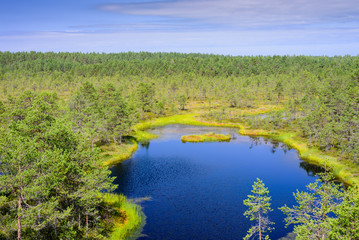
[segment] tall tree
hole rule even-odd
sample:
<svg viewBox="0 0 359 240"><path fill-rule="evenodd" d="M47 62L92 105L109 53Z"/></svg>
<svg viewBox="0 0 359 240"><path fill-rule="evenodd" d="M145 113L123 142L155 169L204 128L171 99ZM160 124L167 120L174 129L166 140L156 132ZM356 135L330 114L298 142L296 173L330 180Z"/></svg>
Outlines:
<svg viewBox="0 0 359 240"><path fill-rule="evenodd" d="M58 205L58 201L50 196L51 187L49 186L53 179L49 170L49 151L52 151L54 146L48 141L48 132L54 119L52 115L54 107L53 96L46 93L37 95L26 92L14 104L24 106L20 113L17 108L9 114L13 119L10 123L7 131L3 131L1 138L5 140L0 147L0 157L1 161L0 168L1 175L0 176L2 184L0 188L2 195L7 197L6 207L10 210L15 209L17 214L14 219L17 221L17 238L21 240L23 230L30 227L36 231L43 229L53 216L61 217L59 213L56 209ZM24 104L24 98L26 103L32 102L30 104Z"/></svg>
<svg viewBox="0 0 359 240"><path fill-rule="evenodd" d="M343 201L334 211L337 217L331 219L330 223L331 227L331 231L328 235L329 239L346 240L354 240L359 239L359 196L357 188L350 188L345 191Z"/></svg>
<svg viewBox="0 0 359 240"><path fill-rule="evenodd" d="M24 95L14 100L14 104L24 106L23 100L30 96L32 101L26 101L26 106L19 115L17 109L8 114L12 118L7 128L0 131L1 138L0 147L0 183L0 220L1 229L6 229L9 237L16 231L17 239L41 239L74 238L79 239L87 237L90 230L101 235L101 229L97 227L98 223L92 220L102 218L102 214L98 211L102 201L100 196L103 191L111 191L114 187L107 168L103 166L96 151L90 151L82 144L81 135L73 132L71 127L63 121L55 118L56 109L49 94L24 93ZM86 222L86 234L82 235L82 229L74 230L74 216L80 216L79 222Z"/></svg>
<svg viewBox="0 0 359 240"><path fill-rule="evenodd" d="M76 124L75 130L79 131L85 135L90 143L91 149L93 149L95 141L100 139L99 138L102 127L101 111L99 107L98 94L95 88L92 83L85 82L71 99L70 102L70 108L73 119Z"/></svg>
<svg viewBox="0 0 359 240"><path fill-rule="evenodd" d="M248 234L243 238L246 240L252 237L256 238L258 236L259 240L265 239L269 239L269 236L267 234L264 239L263 236L267 231L271 231L273 228L270 227L270 225L275 224L269 220L267 216L269 212L273 210L270 208L271 202L270 204L271 199L268 189L261 180L257 178L257 180L252 187L252 191L253 195L248 195L248 199L244 200L243 204L249 208L249 209L245 211L244 215L250 218L251 221L255 221L255 225L248 230Z"/></svg>
<svg viewBox="0 0 359 240"><path fill-rule="evenodd" d="M142 111L146 112L150 112L152 108L152 106L154 102L154 98L155 92L154 83L150 83L140 82L137 88L137 96L139 100L140 108L141 106Z"/></svg>
<svg viewBox="0 0 359 240"><path fill-rule="evenodd" d="M120 91L111 84L107 84L101 91L100 98L100 104L102 111L102 116L104 123L105 130L105 134L113 138L113 139L116 144L118 139L120 144L122 141L122 137L130 132L132 126L136 120L135 113L134 109L130 107L130 104L123 97Z"/></svg>
<svg viewBox="0 0 359 240"><path fill-rule="evenodd" d="M332 174L328 173L321 174L321 179L316 180L316 182L308 185L307 188L310 192L301 192L297 191L294 195L298 205L291 208L285 205L279 209L287 215L285 220L287 225L295 224L294 231L297 235L297 239L303 239L308 240L315 239L322 240L327 239L331 231L331 224L330 226L331 217L330 216L334 214L337 207L341 202L343 194L338 185L334 183Z"/></svg>

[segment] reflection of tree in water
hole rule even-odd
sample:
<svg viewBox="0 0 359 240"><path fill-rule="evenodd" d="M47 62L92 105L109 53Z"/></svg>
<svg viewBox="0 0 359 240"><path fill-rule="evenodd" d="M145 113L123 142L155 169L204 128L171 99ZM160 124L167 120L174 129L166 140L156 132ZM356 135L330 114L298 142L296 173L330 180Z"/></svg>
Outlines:
<svg viewBox="0 0 359 240"><path fill-rule="evenodd" d="M124 162L116 165L111 168L111 175L112 177L116 177L114 181L114 184L118 185L118 188L114 191L118 191L118 189L123 189L122 190L126 189L127 184L131 181L131 176L132 175L128 174L134 166L134 162L131 158L130 160Z"/></svg>
<svg viewBox="0 0 359 240"><path fill-rule="evenodd" d="M141 147L145 147L148 151L149 145L150 147L150 142L148 141L144 141L146 142L142 142L140 143Z"/></svg>
<svg viewBox="0 0 359 240"><path fill-rule="evenodd" d="M233 130L230 132L231 136L231 140L233 140L237 139L237 134L236 130Z"/></svg>
<svg viewBox="0 0 359 240"><path fill-rule="evenodd" d="M250 136L249 139L250 137L250 142L251 144L249 148L250 149L251 149L255 146L259 146L257 145L261 144L261 140L260 137L254 137Z"/></svg>
<svg viewBox="0 0 359 240"><path fill-rule="evenodd" d="M285 144L281 144L281 148L283 151L285 155L289 150L290 152L291 148Z"/></svg>
<svg viewBox="0 0 359 240"><path fill-rule="evenodd" d="M325 171L325 169L321 167L308 163L304 161L303 161L301 162L300 163L300 167L306 171L308 176L312 176L312 177L318 174L319 173L324 173Z"/></svg>
<svg viewBox="0 0 359 240"><path fill-rule="evenodd" d="M286 154L291 148L285 144L284 144L272 139L263 137L254 137L252 136L248 138L250 138L250 142L251 144L249 148L251 149L255 146L257 146L261 144L263 139L265 144L271 144L272 148L271 147L271 152L274 154L278 148L283 150L284 154Z"/></svg>
<svg viewBox="0 0 359 240"><path fill-rule="evenodd" d="M307 173L307 175L313 177L313 176L317 176L323 180L321 175L320 174L320 173L324 173L330 171L329 169L326 170L325 168L308 163L304 161L300 162L300 167L304 169ZM350 186L340 181L338 178L334 177L335 178L331 180L336 184L337 184L342 188L346 189L346 188Z"/></svg>
<svg viewBox="0 0 359 240"><path fill-rule="evenodd" d="M279 146L280 148L280 143L278 141L270 140L270 142L272 145L271 153L272 151L273 155L276 151Z"/></svg>

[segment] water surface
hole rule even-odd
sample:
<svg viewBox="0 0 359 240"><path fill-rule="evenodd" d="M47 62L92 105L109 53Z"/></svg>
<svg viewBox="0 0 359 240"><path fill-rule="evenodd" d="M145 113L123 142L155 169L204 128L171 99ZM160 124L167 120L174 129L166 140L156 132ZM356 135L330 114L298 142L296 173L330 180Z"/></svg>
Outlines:
<svg viewBox="0 0 359 240"><path fill-rule="evenodd" d="M148 144L140 147L132 158L112 168L112 174L117 177L115 183L119 185L117 191L131 198L151 197L151 201L146 201L141 204L147 217L142 239L184 239L218 239L225 240L242 239L252 224L243 214L247 208L243 205L243 201L251 191L253 183L258 178L262 179L272 196L272 211L269 215L270 220L275 222L275 229L270 235L271 239L278 239L293 231L291 227L285 229L283 220L285 216L277 209L285 204L290 206L295 204L293 193L296 189L303 190L308 183L315 181L314 173L320 169L302 161L298 157L297 151L288 149L285 145L260 138L254 138L238 135L234 129L222 128L173 125L154 129L150 131L160 136ZM207 133L210 132L230 134L235 138L231 142L199 143L182 143L180 139L182 135Z"/></svg>

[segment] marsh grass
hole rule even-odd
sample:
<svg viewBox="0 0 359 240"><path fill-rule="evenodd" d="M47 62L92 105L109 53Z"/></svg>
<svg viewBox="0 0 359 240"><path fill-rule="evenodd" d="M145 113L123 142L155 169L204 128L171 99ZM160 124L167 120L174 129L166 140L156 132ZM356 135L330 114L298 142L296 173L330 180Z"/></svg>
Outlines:
<svg viewBox="0 0 359 240"><path fill-rule="evenodd" d="M109 145L104 145L100 147L102 151L100 155L101 156L103 160L103 164L110 167L111 166L122 162L130 158L136 150L137 150L138 146L137 142L133 139L131 139L121 144L112 143Z"/></svg>
<svg viewBox="0 0 359 240"><path fill-rule="evenodd" d="M231 139L231 135L218 134L212 133L206 133L208 134L198 135L186 135L181 137L181 141L184 142L225 142L223 141L229 142Z"/></svg>
<svg viewBox="0 0 359 240"><path fill-rule="evenodd" d="M133 153L137 150L137 142L147 142L157 137L157 136L146 131L148 129L173 124L177 124L201 126L228 127L237 128L240 134L251 136L261 136L270 138L283 143L292 148L297 150L301 158L308 162L318 166L325 167L331 170L335 176L345 183L354 186L359 186L359 166L348 160L343 160L334 153L330 155L309 144L307 140L300 137L294 132L283 130L270 131L261 129L250 129L241 123L208 121L200 117L200 111L195 112L189 111L191 113L157 118L139 123L133 127L135 140L132 139L128 142L118 145L113 143L108 146L101 146L102 151L101 155L104 160L104 164L108 166L119 163L131 157ZM139 206L129 201L123 195L105 194L106 201L118 204L118 215L114 220L115 226L110 239L130 239L141 231L145 221L144 216ZM251 109L242 113L245 115L268 113L268 107L264 107L256 110ZM279 110L274 107L270 107L271 110ZM199 139L197 135L194 139Z"/></svg>
<svg viewBox="0 0 359 240"><path fill-rule="evenodd" d="M112 215L111 221L112 221L114 225L111 231L109 239L113 240L126 239L135 239L140 233L145 223L145 217L142 211L140 206L128 200L125 196L116 194L112 194L104 193L102 197L107 205L111 206L115 211ZM138 146L137 142L133 139L127 139L125 143L119 144L112 143L109 145L104 145L100 147L102 151L101 156L104 160L103 164L109 167L115 164L120 163L130 158L135 151L137 150Z"/></svg>
<svg viewBox="0 0 359 240"><path fill-rule="evenodd" d="M335 176L345 183L351 185L355 185L359 186L359 166L350 161L341 159L340 157L333 154L325 153L317 148L309 145L308 140L298 137L297 133L284 130L278 130L272 131L260 129L250 129L241 123L225 122L217 123L219 122L205 120L200 118L199 114L192 113L190 114L184 114L158 118L150 120L137 124L134 129L137 134L137 130L147 137L146 139L149 140L156 137L156 135L150 134L146 135L146 129L173 124L178 124L202 126L229 127L234 128L238 128L241 135L268 137L288 145L289 147L297 150L301 158L306 161L315 165L331 169ZM266 110L256 112L256 114L261 113ZM270 108L274 110L274 107Z"/></svg>
<svg viewBox="0 0 359 240"><path fill-rule="evenodd" d="M197 114L191 113L193 114L172 115L174 116L163 117L157 118L136 124L134 128L133 128L136 133L139 131L144 133L144 130L156 127L164 126L172 124L194 125L197 126L213 126L226 127L243 128L242 124L236 123L232 123L228 122L220 123L213 121L208 121L200 118L198 113ZM157 137L154 134L153 137Z"/></svg>
<svg viewBox="0 0 359 240"><path fill-rule="evenodd" d="M115 210L117 214L113 214L112 221L114 225L111 233L109 238L110 240L135 239L140 233L145 222L145 217L142 211L140 206L135 204L128 200L125 196L116 194L109 194L107 193L102 196L107 205L112 206Z"/></svg>
<svg viewBox="0 0 359 240"><path fill-rule="evenodd" d="M291 148L296 149L302 159L312 164L331 170L336 177L345 183L352 186L359 186L359 166L352 162L347 160L342 159L333 152L331 156L329 153L325 153L316 147L310 146L307 140L302 138L298 137L296 133L292 132L280 131L275 131L244 129L242 129L238 132L243 135L254 136L261 136L268 137L285 144Z"/></svg>

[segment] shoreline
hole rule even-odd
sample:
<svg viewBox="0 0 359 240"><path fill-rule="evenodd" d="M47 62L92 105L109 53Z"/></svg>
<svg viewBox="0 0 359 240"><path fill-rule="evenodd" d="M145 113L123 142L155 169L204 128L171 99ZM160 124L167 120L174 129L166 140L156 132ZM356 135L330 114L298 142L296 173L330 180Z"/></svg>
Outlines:
<svg viewBox="0 0 359 240"><path fill-rule="evenodd" d="M299 157L303 160L314 165L327 168L328 166L331 172L342 182L351 186L359 186L359 167L352 162L348 161L340 161L336 156L331 156L316 148L308 146L309 144L305 139L298 137L296 133L292 132L263 130L261 129L249 129L241 123L221 123L202 120L197 118L199 114L192 114L175 115L164 117L160 117L145 121L137 124L133 127L134 131L134 137L137 141L131 140L132 146L127 146L125 150L121 149L122 153L104 162L106 166L110 167L113 165L118 164L132 157L133 154L137 151L139 142L147 142L157 137L157 136L146 131L146 130L151 128L175 124L199 126L225 127L232 128L236 128L241 135L250 136L267 137L282 143L293 149L297 150ZM130 203L135 209L139 206L131 203ZM140 230L138 229L133 232L135 233ZM106 151L102 154L109 154ZM115 146L119 149L120 149L120 146ZM142 221L140 226L143 226Z"/></svg>
<svg viewBox="0 0 359 240"><path fill-rule="evenodd" d="M221 123L202 120L197 118L200 115L192 113L190 114L176 115L156 118L139 123L134 126L135 136L136 140L140 142L143 141L149 141L157 136L153 134L146 132L146 129L168 125L175 124L202 126L224 127L237 128L240 135L250 136L267 137L285 144L291 148L297 150L300 158L309 163L326 168L330 168L330 171L342 182L351 186L359 186L359 166L357 166L352 162L348 160L340 160L338 157L330 155L314 147L310 147L307 140L297 136L298 133L282 131L274 131L258 129L249 129L241 123Z"/></svg>

